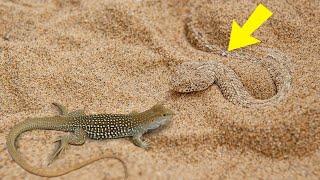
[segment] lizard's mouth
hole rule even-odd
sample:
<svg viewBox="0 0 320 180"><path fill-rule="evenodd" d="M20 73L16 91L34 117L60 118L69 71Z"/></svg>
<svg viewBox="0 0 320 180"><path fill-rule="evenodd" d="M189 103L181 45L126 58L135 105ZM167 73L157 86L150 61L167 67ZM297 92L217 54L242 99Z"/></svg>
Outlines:
<svg viewBox="0 0 320 180"><path fill-rule="evenodd" d="M150 130L156 129L160 127L161 126L166 126L171 120L173 115L168 115L163 117L160 117L156 118L155 121L149 124L147 129Z"/></svg>
<svg viewBox="0 0 320 180"><path fill-rule="evenodd" d="M160 125L158 126L162 127L165 127L169 125L171 123L173 115L168 115L165 117L161 117L164 118L160 121Z"/></svg>

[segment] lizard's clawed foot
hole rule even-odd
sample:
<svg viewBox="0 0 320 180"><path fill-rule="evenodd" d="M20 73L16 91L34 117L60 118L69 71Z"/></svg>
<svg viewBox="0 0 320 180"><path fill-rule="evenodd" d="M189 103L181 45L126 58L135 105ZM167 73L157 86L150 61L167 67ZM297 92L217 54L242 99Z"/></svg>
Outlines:
<svg viewBox="0 0 320 180"><path fill-rule="evenodd" d="M144 149L150 149L151 145L150 147L150 142L151 141L146 140L142 141L142 142L140 147Z"/></svg>
<svg viewBox="0 0 320 180"><path fill-rule="evenodd" d="M135 145L144 149L148 149L150 148L149 141L147 140L143 140L141 139L141 135L137 135L139 136L135 136L132 138L133 142Z"/></svg>
<svg viewBox="0 0 320 180"><path fill-rule="evenodd" d="M49 165L59 156L60 153L61 155L61 152L65 151L69 145L68 141L68 137L67 136L64 136L60 137L56 140L53 142L58 142L59 144L57 149L49 158L48 166Z"/></svg>

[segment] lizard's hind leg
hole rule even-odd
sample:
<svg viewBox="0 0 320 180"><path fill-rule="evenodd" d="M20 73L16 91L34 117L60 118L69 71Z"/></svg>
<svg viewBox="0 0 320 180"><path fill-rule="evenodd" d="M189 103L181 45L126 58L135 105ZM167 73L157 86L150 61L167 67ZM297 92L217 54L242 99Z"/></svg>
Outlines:
<svg viewBox="0 0 320 180"><path fill-rule="evenodd" d="M53 102L55 103L51 103L59 109L60 113L60 115L65 116L72 116L72 117L84 115L85 114L83 109L77 110L70 112L68 112L67 108L65 106L58 103L57 103Z"/></svg>
<svg viewBox="0 0 320 180"><path fill-rule="evenodd" d="M69 114L68 113L67 108L64 106L58 103L53 102L52 104L57 107L60 113L58 114L63 115Z"/></svg>
<svg viewBox="0 0 320 180"><path fill-rule="evenodd" d="M58 138L55 142L57 142L59 143L58 147L54 153L49 157L49 161L48 165L50 165L59 155L63 151L65 151L70 144L73 145L81 145L85 143L86 138L86 134L84 130L80 128L77 128L74 132L68 135L62 136Z"/></svg>
<svg viewBox="0 0 320 180"><path fill-rule="evenodd" d="M78 110L76 110L68 113L67 116L72 116L73 117L85 115L84 110L82 109Z"/></svg>

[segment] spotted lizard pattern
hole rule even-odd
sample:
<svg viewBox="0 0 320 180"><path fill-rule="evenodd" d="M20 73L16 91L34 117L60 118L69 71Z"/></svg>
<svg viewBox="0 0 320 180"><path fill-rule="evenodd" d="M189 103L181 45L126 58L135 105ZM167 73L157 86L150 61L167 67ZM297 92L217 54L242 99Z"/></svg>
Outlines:
<svg viewBox="0 0 320 180"><path fill-rule="evenodd" d="M15 143L20 134L27 131L38 129L71 132L71 134L63 136L57 139L59 146L50 158L49 164L58 157L58 155L68 147L68 145L80 145L84 144L86 139L89 138L98 140L105 139L111 139L127 137L132 137L132 140L135 145L142 148L148 148L149 146L148 142L141 139L143 134L166 124L170 121L174 113L169 109L160 104L156 104L151 108L143 112L133 112L129 114L109 114L87 115L84 114L83 110L75 111L68 113L66 107L56 103L53 104L58 107L61 112L61 115L52 117L34 118L28 119L14 126L9 133L7 139L7 148L14 161L20 165L24 169L29 172L39 176L50 177L54 177L63 175L87 165L95 161L105 158L113 158L118 160L125 166L125 177L127 177L127 169L123 161L119 158L112 156L103 155L80 163L70 168L56 169L35 168L30 165L21 155L16 148Z"/></svg>

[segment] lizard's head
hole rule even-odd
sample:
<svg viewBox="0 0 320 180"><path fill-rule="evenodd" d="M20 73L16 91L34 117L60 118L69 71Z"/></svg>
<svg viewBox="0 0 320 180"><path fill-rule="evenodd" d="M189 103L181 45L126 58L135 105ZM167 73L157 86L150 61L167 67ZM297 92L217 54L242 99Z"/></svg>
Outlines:
<svg viewBox="0 0 320 180"><path fill-rule="evenodd" d="M147 129L150 130L155 129L170 122L170 121L172 117L175 113L171 110L167 108L166 108L161 104L157 104L152 107L152 108L147 111L148 112L148 116L146 124L145 124Z"/></svg>

